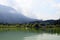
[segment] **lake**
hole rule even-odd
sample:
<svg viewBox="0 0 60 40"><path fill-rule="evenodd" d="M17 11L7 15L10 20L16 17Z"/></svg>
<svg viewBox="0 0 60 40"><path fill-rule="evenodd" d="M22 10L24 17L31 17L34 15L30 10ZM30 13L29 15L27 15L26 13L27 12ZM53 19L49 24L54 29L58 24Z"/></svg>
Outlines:
<svg viewBox="0 0 60 40"><path fill-rule="evenodd" d="M9 31L5 32L0 32L0 40L60 40L60 35L56 33L55 34L47 33L40 33L32 32L28 32L24 31L26 32L20 31Z"/></svg>

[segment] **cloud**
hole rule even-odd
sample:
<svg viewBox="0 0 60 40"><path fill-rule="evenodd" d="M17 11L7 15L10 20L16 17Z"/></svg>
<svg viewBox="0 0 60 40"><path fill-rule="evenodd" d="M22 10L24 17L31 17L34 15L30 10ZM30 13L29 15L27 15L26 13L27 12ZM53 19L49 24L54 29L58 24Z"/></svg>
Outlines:
<svg viewBox="0 0 60 40"><path fill-rule="evenodd" d="M0 0L0 4L5 5L7 5L7 0Z"/></svg>
<svg viewBox="0 0 60 40"><path fill-rule="evenodd" d="M18 12L23 12L21 13L25 15L25 16L37 19L41 19L45 20L50 19L58 19L60 17L59 13L60 15L60 4L59 0L0 0L0 4L8 6L15 8Z"/></svg>
<svg viewBox="0 0 60 40"><path fill-rule="evenodd" d="M23 15L24 14L26 16L31 16L29 15L32 7L32 0L13 0L13 2L12 0L7 1L12 5L12 7L16 9L16 10L20 12L21 10ZM12 2L13 3L9 2L12 1Z"/></svg>
<svg viewBox="0 0 60 40"><path fill-rule="evenodd" d="M60 14L60 3L57 3L53 0L36 0L33 5L33 9L32 7L33 11L33 13L34 13L37 19L41 19L45 20L50 19L58 19L60 17L59 12ZM34 6L34 4L35 4L35 5Z"/></svg>
<svg viewBox="0 0 60 40"><path fill-rule="evenodd" d="M31 14L30 12L32 7L32 0L0 0L0 4L7 6L13 7L15 9L19 12L23 12L21 13L24 14L26 16L31 17L30 13Z"/></svg>

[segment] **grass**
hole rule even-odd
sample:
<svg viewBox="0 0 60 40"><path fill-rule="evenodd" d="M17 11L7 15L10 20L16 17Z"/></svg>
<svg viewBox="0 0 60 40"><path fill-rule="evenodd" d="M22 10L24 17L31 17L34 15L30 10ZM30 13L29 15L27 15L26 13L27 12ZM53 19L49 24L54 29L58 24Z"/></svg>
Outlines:
<svg viewBox="0 0 60 40"><path fill-rule="evenodd" d="M56 33L60 34L60 27L48 27L50 26L43 28L45 27L40 27L37 31L34 27L34 25L29 27L26 27L30 25L23 25L17 24L11 25L13 24L9 25L8 24L6 25L1 24L0 27L0 32L5 31L23 31L36 32L43 32L52 33ZM54 24L54 26L55 26L55 25Z"/></svg>

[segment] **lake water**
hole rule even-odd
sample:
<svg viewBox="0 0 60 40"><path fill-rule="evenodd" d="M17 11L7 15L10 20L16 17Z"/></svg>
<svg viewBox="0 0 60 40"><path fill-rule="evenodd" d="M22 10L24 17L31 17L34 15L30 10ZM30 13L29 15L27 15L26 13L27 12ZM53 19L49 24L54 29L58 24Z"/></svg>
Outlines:
<svg viewBox="0 0 60 40"><path fill-rule="evenodd" d="M0 40L60 40L60 34L59 36L56 32L56 34L44 33L37 33L31 32L27 32L17 31L19 32L13 31L9 31L7 32L0 32Z"/></svg>

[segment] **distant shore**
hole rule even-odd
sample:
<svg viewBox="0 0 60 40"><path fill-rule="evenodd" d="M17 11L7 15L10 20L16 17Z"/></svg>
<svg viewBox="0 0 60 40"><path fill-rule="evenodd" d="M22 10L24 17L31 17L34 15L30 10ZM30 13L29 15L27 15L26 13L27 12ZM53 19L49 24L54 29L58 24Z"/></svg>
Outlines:
<svg viewBox="0 0 60 40"><path fill-rule="evenodd" d="M29 24L4 24L6 25L0 24L0 32L7 31L5 32L10 31L23 31L36 32L43 32L52 33L56 33L60 34L60 27L57 26L59 25L53 25L41 26L41 24L38 28L34 27L36 26L36 24L31 25ZM39 25L37 25L37 26L38 26Z"/></svg>

